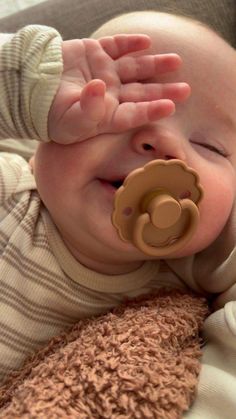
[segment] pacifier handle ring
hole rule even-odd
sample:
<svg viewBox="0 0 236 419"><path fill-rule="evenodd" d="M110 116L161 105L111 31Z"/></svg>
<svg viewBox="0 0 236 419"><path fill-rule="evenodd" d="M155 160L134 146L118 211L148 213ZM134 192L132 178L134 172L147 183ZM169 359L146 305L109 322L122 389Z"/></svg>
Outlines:
<svg viewBox="0 0 236 419"><path fill-rule="evenodd" d="M150 214L146 212L138 217L134 228L133 237L133 241L137 248L147 255L160 258L168 256L172 254L182 248L191 238L196 230L199 220L199 212L198 208L194 202L188 199L184 199L180 201L182 211L187 210L190 216L189 219L189 226L186 232L182 237L177 239L175 243L161 247L157 247L149 245L143 240L143 231L145 226L151 222Z"/></svg>

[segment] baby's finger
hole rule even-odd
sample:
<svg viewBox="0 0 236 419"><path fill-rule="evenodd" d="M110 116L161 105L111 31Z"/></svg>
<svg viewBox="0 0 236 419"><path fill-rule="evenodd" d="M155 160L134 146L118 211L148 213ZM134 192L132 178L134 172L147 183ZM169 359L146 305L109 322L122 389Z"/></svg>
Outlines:
<svg viewBox="0 0 236 419"><path fill-rule="evenodd" d="M182 62L182 61L179 55L172 53L174 54L153 55L149 55L137 57L131 57L129 56L120 58L116 63L118 75L119 75L121 82L125 83L134 81L141 80L149 79L160 74L177 70Z"/></svg>
<svg viewBox="0 0 236 419"><path fill-rule="evenodd" d="M158 120L171 115L175 112L175 103L167 99L157 100L158 101L135 103L122 103L117 109L113 117L112 126L115 131L120 132L144 125L144 124Z"/></svg>
<svg viewBox="0 0 236 419"><path fill-rule="evenodd" d="M163 84L153 83L144 84L140 83L131 83L121 86L120 90L119 101L120 103L127 102L141 102L152 101L160 99L170 99L178 102L182 102L186 100L189 96L191 91L190 86L186 83L164 83Z"/></svg>
<svg viewBox="0 0 236 419"><path fill-rule="evenodd" d="M102 80L98 80L94 79L85 85L81 93L80 100L80 106L83 113L86 118L94 121L100 121L103 117L105 113L105 105L104 100L106 88L105 84Z"/></svg>
<svg viewBox="0 0 236 419"><path fill-rule="evenodd" d="M83 89L78 100L74 100L65 111L56 125L51 131L50 138L57 143L68 144L83 140L89 137L98 124L104 116L105 112L105 105L104 101L105 91L105 84L100 80L91 80Z"/></svg>
<svg viewBox="0 0 236 419"><path fill-rule="evenodd" d="M128 53L129 53L146 49L149 47L151 42L149 36L141 34L120 34L118 35L106 37L99 39L100 44L105 51L111 58L116 59Z"/></svg>

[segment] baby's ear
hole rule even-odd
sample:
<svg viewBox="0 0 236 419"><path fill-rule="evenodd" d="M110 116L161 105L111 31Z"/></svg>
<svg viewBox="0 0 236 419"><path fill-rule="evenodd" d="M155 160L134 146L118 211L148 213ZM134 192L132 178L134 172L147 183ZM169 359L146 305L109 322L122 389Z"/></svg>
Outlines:
<svg viewBox="0 0 236 419"><path fill-rule="evenodd" d="M31 168L32 173L34 173L34 168L35 160L35 156L33 155L29 160L29 164Z"/></svg>

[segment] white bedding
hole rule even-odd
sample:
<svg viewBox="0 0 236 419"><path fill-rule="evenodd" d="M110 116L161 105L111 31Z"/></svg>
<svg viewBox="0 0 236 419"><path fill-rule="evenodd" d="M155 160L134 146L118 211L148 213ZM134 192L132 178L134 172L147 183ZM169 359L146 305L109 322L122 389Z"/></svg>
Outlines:
<svg viewBox="0 0 236 419"><path fill-rule="evenodd" d="M9 15L18 11L37 4L45 0L0 0L0 18Z"/></svg>

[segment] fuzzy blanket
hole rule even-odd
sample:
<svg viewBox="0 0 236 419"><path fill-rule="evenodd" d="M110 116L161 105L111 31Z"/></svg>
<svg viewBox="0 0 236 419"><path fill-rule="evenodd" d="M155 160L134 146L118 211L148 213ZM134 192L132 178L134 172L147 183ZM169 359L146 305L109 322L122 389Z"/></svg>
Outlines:
<svg viewBox="0 0 236 419"><path fill-rule="evenodd" d="M161 291L158 295L126 304L103 316L78 322L71 330L55 338L29 360L20 371L13 373L0 389L0 418L8 419L25 418L23 419L40 418L103 419L141 418L172 419L181 418L184 412L188 410L195 397L200 369L201 345L200 334L204 320L208 313L208 308L205 300L195 295L175 291L169 292Z"/></svg>

